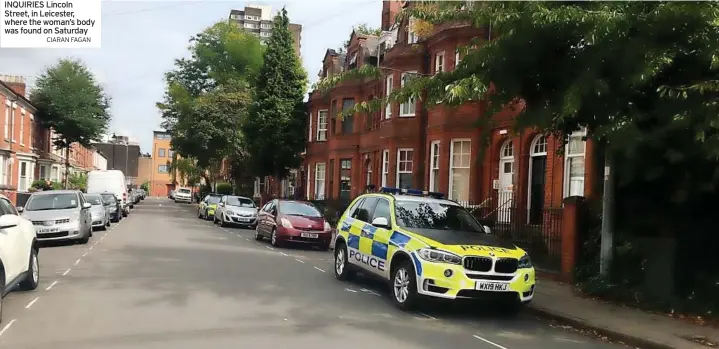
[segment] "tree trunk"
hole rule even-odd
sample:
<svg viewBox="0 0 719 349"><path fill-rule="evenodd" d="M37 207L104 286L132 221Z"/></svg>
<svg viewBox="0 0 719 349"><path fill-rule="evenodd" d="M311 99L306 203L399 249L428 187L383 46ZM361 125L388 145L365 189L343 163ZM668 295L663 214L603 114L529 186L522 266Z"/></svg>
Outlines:
<svg viewBox="0 0 719 349"><path fill-rule="evenodd" d="M64 181L63 179L64 185L64 189L68 189L69 173L70 161L69 157L70 151L70 144L68 144L65 149L65 166Z"/></svg>

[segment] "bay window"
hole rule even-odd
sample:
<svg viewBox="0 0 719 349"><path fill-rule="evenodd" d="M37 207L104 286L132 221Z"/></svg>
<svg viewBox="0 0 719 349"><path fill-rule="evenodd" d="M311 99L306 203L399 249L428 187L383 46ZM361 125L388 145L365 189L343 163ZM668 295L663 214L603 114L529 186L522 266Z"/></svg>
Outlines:
<svg viewBox="0 0 719 349"><path fill-rule="evenodd" d="M584 196L585 178L585 157L586 141L583 139L586 135L586 129L572 133L569 138L568 144L566 145L565 156L564 187L564 197L577 196Z"/></svg>
<svg viewBox="0 0 719 349"><path fill-rule="evenodd" d="M397 175L396 179L397 183L397 187L401 189L409 189L412 187L413 159L413 149L398 149L397 156Z"/></svg>
<svg viewBox="0 0 719 349"><path fill-rule="evenodd" d="M440 141L432 141L430 148L430 168L429 191L439 191L439 162L440 152L439 154L440 146Z"/></svg>
<svg viewBox="0 0 719 349"><path fill-rule="evenodd" d="M382 174L381 183L382 187L386 187L387 186L387 182L389 170L389 150L383 150L382 157Z"/></svg>
<svg viewBox="0 0 719 349"><path fill-rule="evenodd" d="M314 196L315 200L324 200L325 187L326 163L316 163L315 168L315 189Z"/></svg>
<svg viewBox="0 0 719 349"><path fill-rule="evenodd" d="M317 125L317 134L316 141L326 141L327 139L327 117L328 111L326 110L321 110L318 112Z"/></svg>
<svg viewBox="0 0 719 349"><path fill-rule="evenodd" d="M400 105L400 117L411 117L415 116L415 111L416 105L414 97L411 97L405 102ZM411 78L417 72L406 72L401 75L401 86L403 87L409 82Z"/></svg>

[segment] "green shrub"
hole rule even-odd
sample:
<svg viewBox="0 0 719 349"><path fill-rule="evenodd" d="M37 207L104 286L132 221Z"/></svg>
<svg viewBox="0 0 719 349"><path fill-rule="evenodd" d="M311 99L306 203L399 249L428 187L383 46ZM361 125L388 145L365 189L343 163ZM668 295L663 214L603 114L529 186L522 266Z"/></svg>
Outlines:
<svg viewBox="0 0 719 349"><path fill-rule="evenodd" d="M229 183L217 183L216 186L216 192L219 194L230 195L233 193L233 189L231 184Z"/></svg>

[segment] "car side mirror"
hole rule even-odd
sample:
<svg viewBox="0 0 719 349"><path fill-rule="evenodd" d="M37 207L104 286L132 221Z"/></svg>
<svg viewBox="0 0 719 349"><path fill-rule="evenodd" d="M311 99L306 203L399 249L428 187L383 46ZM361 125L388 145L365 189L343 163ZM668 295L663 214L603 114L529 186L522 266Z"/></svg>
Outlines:
<svg viewBox="0 0 719 349"><path fill-rule="evenodd" d="M0 217L0 229L6 229L15 227L19 224L20 218L19 216L12 214L6 214L1 216Z"/></svg>
<svg viewBox="0 0 719 349"><path fill-rule="evenodd" d="M378 217L374 219L373 218L372 224L373 226L383 228L389 228L389 223L386 217Z"/></svg>
<svg viewBox="0 0 719 349"><path fill-rule="evenodd" d="M485 225L486 226L483 226L484 229L487 234L492 234L491 228Z"/></svg>
<svg viewBox="0 0 719 349"><path fill-rule="evenodd" d="M17 206L16 209L19 213L22 213L24 211L24 207L20 206Z"/></svg>
<svg viewBox="0 0 719 349"><path fill-rule="evenodd" d="M93 206L89 203L84 203L82 206L83 209L88 209L92 207Z"/></svg>

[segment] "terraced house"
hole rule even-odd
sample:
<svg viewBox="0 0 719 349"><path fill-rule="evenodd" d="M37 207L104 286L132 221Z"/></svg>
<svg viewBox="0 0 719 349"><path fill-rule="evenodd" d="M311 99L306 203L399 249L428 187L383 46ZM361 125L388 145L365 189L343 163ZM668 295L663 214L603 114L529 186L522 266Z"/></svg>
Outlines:
<svg viewBox="0 0 719 349"><path fill-rule="evenodd" d="M35 116L36 109L26 97L26 86L25 81L22 77L12 76L0 76L0 144L0 187L3 193L15 201L18 193L28 192L36 179L59 181L63 179L65 168L65 153L55 149L52 143L54 133L41 125ZM73 144L70 153L71 172L85 172L94 168L96 160L95 150L86 148L77 144Z"/></svg>
<svg viewBox="0 0 719 349"><path fill-rule="evenodd" d="M486 115L487 106L485 101L470 102L455 108L442 105L426 105L418 100L389 105L383 110L367 115L356 114L339 120L336 113L357 103L385 95L403 86L411 74L430 74L454 69L463 59L457 49L476 37L490 39L489 28L476 28L467 23L450 23L435 27L430 36L422 37L413 31L414 19L394 24L395 15L404 6L412 6L411 2L384 1L383 5L381 35L376 37L352 32L346 54L328 48L324 57L320 79L368 64L384 67L385 77L381 80L345 81L328 92L313 91L309 97L308 141L303 171L307 173L306 194L309 199L351 199L364 191L368 185L416 188L444 193L451 199L465 204L481 219L491 220L497 228L514 235L518 230L529 231L527 239L537 236L544 242L544 249L554 250L554 263L558 263L560 244L559 234L563 199L570 196L591 196L596 170L590 157L592 144L584 141L582 131L571 135L566 146L565 140L527 129L517 135L511 131L513 112L507 109L495 115ZM474 122L481 117L496 118L488 145L480 158L480 131ZM565 147L565 156L557 154L561 147Z"/></svg>

